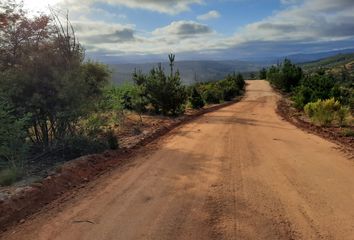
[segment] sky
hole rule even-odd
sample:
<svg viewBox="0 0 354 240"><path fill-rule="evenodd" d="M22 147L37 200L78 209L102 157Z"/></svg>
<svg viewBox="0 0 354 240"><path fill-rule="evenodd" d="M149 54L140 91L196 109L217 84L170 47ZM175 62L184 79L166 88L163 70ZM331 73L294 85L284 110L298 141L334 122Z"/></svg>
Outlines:
<svg viewBox="0 0 354 240"><path fill-rule="evenodd" d="M34 12L48 11L48 5L63 12L69 11L69 15L79 40L85 48L88 56L94 59L109 61L126 62L159 60L171 52L176 54L179 60L226 59L260 59L268 57L276 57L302 53L311 53L344 49L349 48L354 48L354 0L84 0L24 0L25 7Z"/></svg>

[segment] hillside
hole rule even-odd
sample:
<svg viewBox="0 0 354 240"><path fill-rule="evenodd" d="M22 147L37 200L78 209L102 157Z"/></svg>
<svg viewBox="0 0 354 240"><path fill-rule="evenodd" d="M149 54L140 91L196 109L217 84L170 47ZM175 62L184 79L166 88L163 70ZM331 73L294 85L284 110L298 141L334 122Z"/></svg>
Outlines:
<svg viewBox="0 0 354 240"><path fill-rule="evenodd" d="M329 73L337 77L337 78L349 83L353 83L354 75L354 53L350 53L352 54L340 54L333 56L321 59L316 61L304 63L299 65L306 71L309 72L320 70L322 69L328 73Z"/></svg>
<svg viewBox="0 0 354 240"><path fill-rule="evenodd" d="M346 54L338 54L334 56L324 58L314 61L304 63L300 64L304 69L310 69L308 70L319 68L336 68L341 67L352 64L354 61L354 53L350 53Z"/></svg>
<svg viewBox="0 0 354 240"><path fill-rule="evenodd" d="M224 78L228 74L234 71L244 73L248 72L257 71L263 66L261 64L243 61L235 60L230 61L180 61L175 63L175 68L180 70L181 76L184 83L189 84L193 83L196 81L201 82L217 80ZM111 64L109 65L113 72L113 82L119 84L126 82L130 82L132 73L133 73L134 69L141 69L144 73L148 73L154 66L157 66L157 63L146 63L144 64ZM167 62L162 63L163 68L169 71L169 66Z"/></svg>
<svg viewBox="0 0 354 240"><path fill-rule="evenodd" d="M286 56L286 58L290 59L292 62L297 63L304 63L315 62L324 59L330 58L341 55L346 55L354 53L354 49L353 48L350 48L346 49L336 50L320 52L312 53L306 53L294 54Z"/></svg>

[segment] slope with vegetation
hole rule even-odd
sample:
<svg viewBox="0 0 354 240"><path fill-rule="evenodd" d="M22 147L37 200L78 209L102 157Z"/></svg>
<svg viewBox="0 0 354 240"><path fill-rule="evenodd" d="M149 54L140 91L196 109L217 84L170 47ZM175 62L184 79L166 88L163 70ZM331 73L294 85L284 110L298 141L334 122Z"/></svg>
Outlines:
<svg viewBox="0 0 354 240"><path fill-rule="evenodd" d="M271 67L265 71L263 69L259 75L266 76L267 80L276 88L291 96L292 106L299 111L293 115L302 121L309 121L316 125L331 131L339 137L345 137L350 138L345 140L351 144L353 135L353 119L352 115L354 111L354 78L350 71L345 67L342 68L341 74L336 74L338 68L343 64L347 65L352 59L352 55L343 55L321 60L315 64L313 63L303 66L304 70L299 66L292 64L290 60L285 59L283 63L279 65Z"/></svg>
<svg viewBox="0 0 354 240"><path fill-rule="evenodd" d="M325 73L328 75L332 75L335 79L348 84L352 83L354 76L354 53L349 53L345 54L340 54L326 58L311 62L301 64L300 66L307 72L314 72Z"/></svg>

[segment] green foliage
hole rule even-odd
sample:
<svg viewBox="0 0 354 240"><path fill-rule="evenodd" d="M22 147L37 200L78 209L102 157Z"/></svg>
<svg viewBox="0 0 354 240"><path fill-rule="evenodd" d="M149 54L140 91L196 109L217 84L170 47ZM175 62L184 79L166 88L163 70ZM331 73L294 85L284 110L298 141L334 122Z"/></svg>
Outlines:
<svg viewBox="0 0 354 240"><path fill-rule="evenodd" d="M69 160L85 155L97 153L100 153L109 148L107 139L103 136L97 136L95 139L89 136L81 135L74 135L70 136L67 136L59 142L55 143L52 152L51 157L63 161Z"/></svg>
<svg viewBox="0 0 354 240"><path fill-rule="evenodd" d="M235 96L239 95L240 90L236 82L232 78L230 79L227 78L218 82L219 87L222 91L223 100L225 101L229 101L233 99Z"/></svg>
<svg viewBox="0 0 354 240"><path fill-rule="evenodd" d="M136 87L129 95L132 101L132 109L137 112L141 112L145 111L147 105L151 105L154 109L156 113L161 113L164 115L175 115L183 113L188 94L186 88L182 83L179 72L173 70L175 58L175 54L170 54L169 56L171 71L170 75L166 75L160 64L157 68L153 68L148 75L145 75L140 71L135 70L132 77Z"/></svg>
<svg viewBox="0 0 354 240"><path fill-rule="evenodd" d="M30 115L29 123L31 131L31 140L36 144L40 144L49 149L52 142L72 133L79 119L93 111L94 102L98 99L101 94L101 89L108 80L109 75L101 64L85 63L73 72L64 72L61 76L54 71L46 70L40 77L37 73L19 72L13 72L12 76L0 79L0 90L6 93L7 100L15 107L16 117L21 118ZM48 67L50 69L56 68L54 66Z"/></svg>
<svg viewBox="0 0 354 240"><path fill-rule="evenodd" d="M313 92L311 88L300 85L295 89L293 94L292 99L294 102L294 106L298 109L303 109L306 104L317 99L313 99Z"/></svg>
<svg viewBox="0 0 354 240"><path fill-rule="evenodd" d="M147 77L146 86L146 90L147 98L157 113L161 113L164 115L176 115L184 111L184 105L187 99L187 92L185 86L183 86L180 77L178 70L175 74L171 74L170 76L166 76L160 64L157 68L152 69L150 73Z"/></svg>
<svg viewBox="0 0 354 240"><path fill-rule="evenodd" d="M203 107L204 107L205 104L203 99L201 95L196 87L193 87L192 90L192 92L189 98L189 100L193 109L199 109Z"/></svg>
<svg viewBox="0 0 354 240"><path fill-rule="evenodd" d="M322 99L327 99L333 97L332 90L335 85L335 81L330 76L314 74L306 76L301 82L301 85L294 89L294 94L293 99L295 103L295 107L302 109L307 103L316 101L319 99L324 100Z"/></svg>
<svg viewBox="0 0 354 240"><path fill-rule="evenodd" d="M123 98L124 94L127 90L126 89L127 85L123 85L118 87L116 86L111 85L106 87L105 87L103 91L103 95L98 104L98 108L102 111L122 111L124 108L124 103L125 105Z"/></svg>
<svg viewBox="0 0 354 240"><path fill-rule="evenodd" d="M28 150L28 145L26 142L27 133L26 128L26 118L18 119L13 115L11 110L8 105L1 101L0 102L0 167L10 167L13 169L22 169Z"/></svg>
<svg viewBox="0 0 354 240"><path fill-rule="evenodd" d="M354 111L354 88L352 87L348 87L341 85L337 83L332 89L331 92L331 94L333 97L341 102L341 104L348 106L353 113Z"/></svg>
<svg viewBox="0 0 354 240"><path fill-rule="evenodd" d="M84 80L83 88L84 86L84 92L85 96L83 97L87 97L94 98L94 100L102 95L102 91L109 81L110 77L111 77L111 73L107 66L108 65L101 64L97 62L88 61L88 62L83 63L80 68L81 74L80 79ZM76 79L74 80L79 81L81 80ZM80 89L81 92L83 89Z"/></svg>
<svg viewBox="0 0 354 240"><path fill-rule="evenodd" d="M15 182L22 177L23 173L20 169L16 168L5 168L7 169L0 170L0 186L6 186L10 185Z"/></svg>
<svg viewBox="0 0 354 240"><path fill-rule="evenodd" d="M245 84L246 84L244 79L241 73L238 73L235 78L235 72L233 75L233 79L235 80L236 84L237 85L239 90L243 90L245 86Z"/></svg>
<svg viewBox="0 0 354 240"><path fill-rule="evenodd" d="M240 95L245 86L245 82L242 75L234 73L227 75L225 79L214 82L204 83L200 83L197 87L204 100L206 104L217 104L223 101L229 101L236 97Z"/></svg>
<svg viewBox="0 0 354 240"><path fill-rule="evenodd" d="M222 90L218 84L214 83L209 83L207 84L203 84L201 87L202 91L202 95L204 100L207 104L216 104L220 103L224 99Z"/></svg>
<svg viewBox="0 0 354 240"><path fill-rule="evenodd" d="M137 86L144 86L146 83L147 79L146 75L143 74L141 70L137 70L135 69L132 75L132 78L134 82Z"/></svg>
<svg viewBox="0 0 354 240"><path fill-rule="evenodd" d="M200 108L204 106L204 103L213 104L231 100L235 97L241 94L241 92L245 87L245 81L242 75L234 73L229 75L224 79L216 82L202 83L198 84L189 90L188 93L186 87L182 85L178 71L176 72L173 71L175 56L171 53L169 56L171 70L171 74L167 77L160 64L157 68L152 69L149 74L145 75L140 71L135 70L133 74L133 79L138 89L137 99L141 99L137 103L138 108L142 108L151 105L157 113L161 113L165 115L175 115L183 111L188 94L189 96L189 102L193 108ZM126 102L130 103L133 93L129 93L125 98Z"/></svg>
<svg viewBox="0 0 354 240"><path fill-rule="evenodd" d="M115 150L119 148L118 138L117 137L113 130L111 130L107 132L107 141L108 145L111 150Z"/></svg>
<svg viewBox="0 0 354 240"><path fill-rule="evenodd" d="M0 48L0 169L10 169L3 173L9 181L17 180L12 176L18 175L26 167L34 161L54 160L63 161L89 153L94 153L108 147L107 141L102 134L106 127L106 119L97 114L97 103L102 98L103 90L110 77L110 72L106 66L92 61L84 62L84 50L76 38L69 20L61 23L53 11L53 16L47 16L43 14L37 17L29 16L22 8L22 4L11 1L0 1L0 23L1 27Z"/></svg>
<svg viewBox="0 0 354 240"><path fill-rule="evenodd" d="M341 126L346 124L347 122L348 117L350 116L350 112L348 107L342 107L344 106L340 107L340 110L339 108L336 114L338 121L339 125Z"/></svg>
<svg viewBox="0 0 354 240"><path fill-rule="evenodd" d="M124 92L123 97L123 101L122 103L124 108L128 110L135 111L140 116L140 120L142 121L141 114L146 111L146 107L149 103L147 98L145 89L143 86L135 85L131 85L131 87Z"/></svg>
<svg viewBox="0 0 354 240"><path fill-rule="evenodd" d="M332 97L339 101L342 105L346 105L353 109L353 104L354 92L353 88L350 88L342 86L331 76L327 75L312 74L308 75L302 80L300 85L294 89L293 94L293 98L296 108L301 109L308 103L317 101L318 99L322 100L332 98Z"/></svg>
<svg viewBox="0 0 354 240"><path fill-rule="evenodd" d="M354 61L354 56L353 52L348 54L338 54L334 56L329 57L312 62L302 64L303 68L306 70L311 71L315 71L318 69L331 69L341 67L349 63Z"/></svg>
<svg viewBox="0 0 354 240"><path fill-rule="evenodd" d="M76 134L93 138L97 138L97 137L102 135L108 127L109 125L109 117L107 117L101 112L97 112L99 113L93 113L86 117L86 118L82 119L78 127Z"/></svg>
<svg viewBox="0 0 354 240"><path fill-rule="evenodd" d="M293 88L297 86L302 78L303 74L302 69L291 63L291 61L287 59L286 58L282 64L277 66L273 66L268 70L267 75L267 79L273 86L286 92L290 92Z"/></svg>
<svg viewBox="0 0 354 240"><path fill-rule="evenodd" d="M340 102L336 100L333 98L325 100L317 100L316 102L312 102L305 105L304 110L308 117L314 122L324 126L328 125L332 123L336 120L341 126L346 121L349 116L349 112L347 108L341 106Z"/></svg>
<svg viewBox="0 0 354 240"><path fill-rule="evenodd" d="M72 29L69 21L65 23L57 23L53 18L43 15L33 18L29 16L22 10L20 5L10 4L0 7L7 9L1 19L6 33L2 34L0 40L1 50L4 54L0 59L0 92L3 92L7 102L13 106L15 116L19 119L30 115L28 122L30 131L29 137L34 144L42 145L44 150L49 150L54 142L73 134L79 119L89 114L93 109L94 104L101 95L103 86L108 82L110 74L106 66L92 62L83 62L84 56L84 50L78 42L73 31L67 31L63 28Z"/></svg>
<svg viewBox="0 0 354 240"><path fill-rule="evenodd" d="M342 136L349 137L354 137L354 130L347 128L343 128L341 132Z"/></svg>

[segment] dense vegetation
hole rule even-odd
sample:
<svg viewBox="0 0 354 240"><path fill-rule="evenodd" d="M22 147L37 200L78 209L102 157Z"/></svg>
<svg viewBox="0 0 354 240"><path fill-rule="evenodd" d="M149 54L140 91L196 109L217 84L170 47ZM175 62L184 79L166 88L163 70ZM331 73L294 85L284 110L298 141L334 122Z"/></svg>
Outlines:
<svg viewBox="0 0 354 240"><path fill-rule="evenodd" d="M225 101L229 101L235 97L241 94L244 88L245 84L243 77L240 73L238 74L234 73L226 76L226 78L215 82L201 83L196 84L195 87L198 92L202 97L205 103L210 104L215 104L220 103Z"/></svg>
<svg viewBox="0 0 354 240"><path fill-rule="evenodd" d="M307 71L303 71L299 66L292 64L289 60L285 59L283 63L279 65L270 67L266 72L267 79L275 88L291 94L295 107L301 110L305 110L305 112L312 121L321 125L329 125L333 124L341 126L351 124L350 120L351 115L354 111L354 77L350 72L347 65L341 67L341 74L332 74L336 70L332 68L326 68L320 64L316 69L311 62L311 67L307 67ZM324 60L320 61L329 64L330 60ZM329 66L339 67L338 64ZM263 69L260 75L264 74Z"/></svg>
<svg viewBox="0 0 354 240"><path fill-rule="evenodd" d="M55 13L51 16L42 15L35 17L29 17L20 4L13 1L1 2L0 23L1 27L0 42L0 97L1 113L0 129L1 135L0 144L0 159L1 169L5 169L0 175L4 175L15 172L23 172L25 163L31 162L46 156L53 159L57 157L63 160L72 158L82 154L99 151L106 147L106 142L103 136L92 139L90 128L83 124L96 110L96 103L103 93L103 88L109 81L110 74L106 66L93 62L84 62L84 50L75 37L75 33L67 18L63 23Z"/></svg>
<svg viewBox="0 0 354 240"><path fill-rule="evenodd" d="M283 63L277 66L273 66L269 68L267 73L266 76L267 78L271 83L273 85L277 88L282 90L286 92L290 92L294 87L298 85L303 76L303 73L301 68L291 63L291 61L287 59L285 59Z"/></svg>
<svg viewBox="0 0 354 240"><path fill-rule="evenodd" d="M167 74L161 65L155 67L146 75L137 69L132 75L133 84L118 86L110 84L111 74L107 66L99 63L85 60L85 51L75 36L75 32L67 16L58 16L54 11L50 16L44 15L30 17L20 4L13 1L0 1L0 24L1 28L0 39L0 185L10 184L34 169L49 167L61 162L86 154L101 152L106 149L117 149L119 145L116 132L118 128L124 127L126 112L133 112L141 117L137 129L143 122L142 114L159 114L170 116L182 114L188 105L196 109L201 108L207 103L218 103L231 100L242 92L245 84L242 75L231 74L224 80L188 86L183 85L179 71L175 69L175 55L169 54L170 70Z"/></svg>

